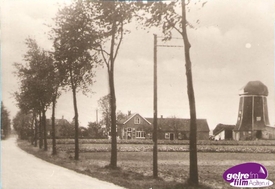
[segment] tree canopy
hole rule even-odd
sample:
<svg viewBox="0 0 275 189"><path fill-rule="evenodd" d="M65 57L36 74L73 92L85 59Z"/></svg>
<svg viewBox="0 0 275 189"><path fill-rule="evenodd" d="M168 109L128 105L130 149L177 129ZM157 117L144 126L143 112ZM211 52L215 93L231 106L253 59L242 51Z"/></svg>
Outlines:
<svg viewBox="0 0 275 189"><path fill-rule="evenodd" d="M28 50L24 57L25 64L19 63L14 64L17 70L16 73L20 80L20 91L15 93L16 100L20 109L27 113L28 111L35 110L41 111L46 109L50 105L51 101L52 95L55 92L53 86L54 86L53 65L53 59L50 53L40 48L35 40L30 38L26 38L26 43Z"/></svg>

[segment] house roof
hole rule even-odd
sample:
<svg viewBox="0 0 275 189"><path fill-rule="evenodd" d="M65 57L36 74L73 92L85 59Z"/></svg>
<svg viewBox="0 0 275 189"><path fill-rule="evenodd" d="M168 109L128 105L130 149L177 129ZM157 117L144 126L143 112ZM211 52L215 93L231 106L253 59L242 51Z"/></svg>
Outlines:
<svg viewBox="0 0 275 189"><path fill-rule="evenodd" d="M125 117L116 121L118 122L116 123L121 124L126 124L124 123L128 121L133 117L135 117L133 116L137 114L130 114Z"/></svg>
<svg viewBox="0 0 275 189"><path fill-rule="evenodd" d="M179 131L190 131L190 119L174 118L158 118L158 126L160 130L169 131L174 131L175 129ZM205 131L210 132L209 127L206 119L197 119L197 131ZM153 124L153 118L145 118L152 124Z"/></svg>
<svg viewBox="0 0 275 189"><path fill-rule="evenodd" d="M261 95L268 96L268 88L260 81L249 81L241 90L240 95Z"/></svg>
<svg viewBox="0 0 275 189"><path fill-rule="evenodd" d="M213 131L213 135L216 135L225 130L234 130L235 126L236 125L228 125L222 124L218 124Z"/></svg>
<svg viewBox="0 0 275 189"><path fill-rule="evenodd" d="M141 117L143 119L149 124L152 124L150 122L139 114L137 113L133 113L135 114L131 114L122 119L118 120L117 119L117 124L121 125L119 124L125 124L129 121L134 117L137 115Z"/></svg>
<svg viewBox="0 0 275 189"><path fill-rule="evenodd" d="M83 130L87 130L89 129L83 126L80 126L79 129Z"/></svg>
<svg viewBox="0 0 275 189"><path fill-rule="evenodd" d="M175 129L179 131L190 131L190 119L174 118L158 118L158 127L160 130L169 131L175 131ZM123 125L125 124L137 115L139 116L152 126L153 122L153 118L145 118L140 115L141 114L135 113L134 114L130 114L124 118L116 121L118 125ZM203 131L210 132L209 127L206 119L197 119L197 131Z"/></svg>
<svg viewBox="0 0 275 189"><path fill-rule="evenodd" d="M65 119L55 119L55 125L70 125L70 123ZM51 119L47 119L46 121L47 125L51 125L52 123Z"/></svg>

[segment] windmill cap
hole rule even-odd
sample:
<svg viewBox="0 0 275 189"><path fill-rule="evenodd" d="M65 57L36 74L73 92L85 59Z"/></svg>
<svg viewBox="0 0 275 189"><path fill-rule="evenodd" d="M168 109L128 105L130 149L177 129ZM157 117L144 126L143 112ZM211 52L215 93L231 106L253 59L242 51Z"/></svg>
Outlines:
<svg viewBox="0 0 275 189"><path fill-rule="evenodd" d="M259 95L268 96L268 88L260 81L249 81L241 90L239 94L240 95Z"/></svg>

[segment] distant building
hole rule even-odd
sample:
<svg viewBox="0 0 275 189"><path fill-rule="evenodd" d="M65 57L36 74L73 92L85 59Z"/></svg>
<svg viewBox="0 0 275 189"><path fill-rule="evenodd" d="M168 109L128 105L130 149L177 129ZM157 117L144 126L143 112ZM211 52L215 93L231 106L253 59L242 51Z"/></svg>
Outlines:
<svg viewBox="0 0 275 189"><path fill-rule="evenodd" d="M152 130L152 126L150 122L139 114L137 113L132 115L130 111L127 116L125 118L118 120L117 125L117 135L122 139L141 139L150 138L150 134Z"/></svg>
<svg viewBox="0 0 275 189"><path fill-rule="evenodd" d="M214 130L213 129L214 140L233 140L233 131L235 127L235 125L228 125L222 124L218 124Z"/></svg>
<svg viewBox="0 0 275 189"><path fill-rule="evenodd" d="M125 118L121 120L118 120L117 127L118 136L122 139L143 139L152 137L153 123L153 118L143 118L140 114L136 113L137 114L130 114ZM157 119L158 123L158 139L162 139L173 140L179 139L180 140L189 139L190 129L190 119L172 118L164 118L162 117ZM197 140L209 140L209 127L206 119L197 119Z"/></svg>
<svg viewBox="0 0 275 189"><path fill-rule="evenodd" d="M275 139L275 128L270 126L269 122L268 111L267 103L268 89L262 82L258 81L250 81L243 87L240 93L240 99L238 116L237 123L234 129L233 139L238 140L243 140L264 139Z"/></svg>
<svg viewBox="0 0 275 189"><path fill-rule="evenodd" d="M63 116L62 119L55 119L55 135L57 138L60 137L70 137L74 135L74 132L73 127ZM47 119L46 121L48 134L50 137L52 134L52 121L51 119Z"/></svg>
<svg viewBox="0 0 275 189"><path fill-rule="evenodd" d="M189 139L190 131L190 119L174 118L166 118L160 117L162 118L158 118L158 138L161 139L176 140L174 139L185 140ZM206 119L197 119L197 139L200 140L208 140L209 138L209 127ZM147 118L147 120L153 124L153 118Z"/></svg>

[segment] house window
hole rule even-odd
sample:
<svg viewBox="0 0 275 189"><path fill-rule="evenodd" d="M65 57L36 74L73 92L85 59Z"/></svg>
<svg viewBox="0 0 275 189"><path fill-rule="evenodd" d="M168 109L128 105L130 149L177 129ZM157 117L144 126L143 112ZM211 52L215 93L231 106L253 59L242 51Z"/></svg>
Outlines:
<svg viewBox="0 0 275 189"><path fill-rule="evenodd" d="M165 139L170 139L170 133L165 133Z"/></svg>
<svg viewBox="0 0 275 189"><path fill-rule="evenodd" d="M145 138L145 133L143 129L137 129L136 134L136 138Z"/></svg>
<svg viewBox="0 0 275 189"><path fill-rule="evenodd" d="M136 117L134 121L134 124L140 124L140 118L138 117Z"/></svg>

